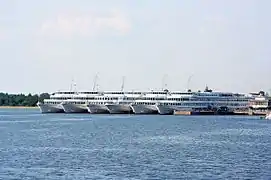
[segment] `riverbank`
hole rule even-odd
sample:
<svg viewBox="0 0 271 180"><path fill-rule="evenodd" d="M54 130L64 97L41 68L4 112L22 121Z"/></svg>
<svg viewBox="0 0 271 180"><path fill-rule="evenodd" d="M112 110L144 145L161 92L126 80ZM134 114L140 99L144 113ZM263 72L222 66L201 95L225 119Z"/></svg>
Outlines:
<svg viewBox="0 0 271 180"><path fill-rule="evenodd" d="M0 106L0 109L36 109L39 107L37 106Z"/></svg>

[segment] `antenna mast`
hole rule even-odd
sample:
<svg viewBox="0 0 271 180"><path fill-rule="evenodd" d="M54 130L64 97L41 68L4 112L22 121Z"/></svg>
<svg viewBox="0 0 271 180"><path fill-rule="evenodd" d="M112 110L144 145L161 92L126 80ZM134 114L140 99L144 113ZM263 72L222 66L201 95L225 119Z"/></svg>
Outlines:
<svg viewBox="0 0 271 180"><path fill-rule="evenodd" d="M70 86L70 92L72 92L73 88L74 80L73 78Z"/></svg>
<svg viewBox="0 0 271 180"><path fill-rule="evenodd" d="M189 90L189 88L190 82L193 76L194 75L190 75L187 82L187 90Z"/></svg>
<svg viewBox="0 0 271 180"><path fill-rule="evenodd" d="M93 86L93 90L94 92L97 85L98 73L97 73L94 78Z"/></svg>
<svg viewBox="0 0 271 180"><path fill-rule="evenodd" d="M73 87L74 85L74 92L78 93L77 92L77 85L74 81Z"/></svg>
<svg viewBox="0 0 271 180"><path fill-rule="evenodd" d="M167 75L166 73L163 77L162 82L162 91L167 88L166 77L167 79Z"/></svg>
<svg viewBox="0 0 271 180"><path fill-rule="evenodd" d="M122 82L121 91L125 90L124 89L125 77L124 75L122 78Z"/></svg>

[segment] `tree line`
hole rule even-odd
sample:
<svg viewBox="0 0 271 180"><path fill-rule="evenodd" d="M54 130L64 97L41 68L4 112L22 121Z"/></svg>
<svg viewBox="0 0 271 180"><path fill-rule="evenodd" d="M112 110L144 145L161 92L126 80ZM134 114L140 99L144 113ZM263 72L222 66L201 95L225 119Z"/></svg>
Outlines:
<svg viewBox="0 0 271 180"><path fill-rule="evenodd" d="M47 99L51 96L47 93L43 93L39 95L35 94L34 95L30 94L26 95L22 94L16 94L0 93L0 106L27 106L31 107L32 106L36 106L38 101L43 102L44 99Z"/></svg>

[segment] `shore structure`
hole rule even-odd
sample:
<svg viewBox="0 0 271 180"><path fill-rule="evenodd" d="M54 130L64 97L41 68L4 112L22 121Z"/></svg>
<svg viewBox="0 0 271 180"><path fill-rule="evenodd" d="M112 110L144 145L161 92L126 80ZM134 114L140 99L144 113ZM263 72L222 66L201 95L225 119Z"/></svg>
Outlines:
<svg viewBox="0 0 271 180"><path fill-rule="evenodd" d="M260 93L251 93L253 94L255 98L250 101L249 104L249 115L265 115L271 111L271 98L268 96L262 91L258 92Z"/></svg>
<svg viewBox="0 0 271 180"><path fill-rule="evenodd" d="M212 115L210 114L218 115L245 114L250 111L254 111L256 107L258 98L262 98L264 94L222 92L216 92L206 87L204 91L200 92L201 91L196 92L188 91L187 92L163 90L155 91L99 91L61 91L50 94L50 99L45 99L44 102L40 102L37 104L42 113L80 113L103 114L157 114L166 115L179 114L192 115L201 114ZM269 108L269 101L265 102L264 107Z"/></svg>

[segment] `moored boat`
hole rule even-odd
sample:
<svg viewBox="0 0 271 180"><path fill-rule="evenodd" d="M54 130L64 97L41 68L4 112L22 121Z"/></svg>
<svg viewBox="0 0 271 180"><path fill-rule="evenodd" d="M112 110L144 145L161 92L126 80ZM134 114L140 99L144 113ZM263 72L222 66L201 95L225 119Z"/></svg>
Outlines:
<svg viewBox="0 0 271 180"><path fill-rule="evenodd" d="M102 104L88 104L87 107L89 113L94 114L108 114L110 113L109 110L106 105Z"/></svg>
<svg viewBox="0 0 271 180"><path fill-rule="evenodd" d="M57 104L45 103L38 102L37 105L40 109L41 113L64 113L64 110L60 104L61 103Z"/></svg>
<svg viewBox="0 0 271 180"><path fill-rule="evenodd" d="M132 110L129 104L107 104L106 106L109 110L110 114L131 114L132 112Z"/></svg>
<svg viewBox="0 0 271 180"><path fill-rule="evenodd" d="M137 103L139 104L132 104L131 107L133 111L134 114L158 114L158 111L155 105L156 104L141 104Z"/></svg>
<svg viewBox="0 0 271 180"><path fill-rule="evenodd" d="M172 106L164 104L158 103L160 104L156 105L156 107L158 111L159 114L162 115L173 115L174 113L174 108Z"/></svg>
<svg viewBox="0 0 271 180"><path fill-rule="evenodd" d="M61 104L66 114L67 113L88 113L87 105L82 102L70 101L64 101L66 102L62 102Z"/></svg>
<svg viewBox="0 0 271 180"><path fill-rule="evenodd" d="M161 101L165 100L168 95L168 90L160 90L160 91L153 90L151 91L146 91L141 93L141 94L142 95L135 99L131 105L131 107L133 111L134 114L158 114L159 109L158 111L157 104Z"/></svg>
<svg viewBox="0 0 271 180"><path fill-rule="evenodd" d="M216 114L233 114L234 111L238 109L244 109L248 108L248 102L251 98L244 94L221 92L213 92L207 87L204 92L192 92L190 91L186 92L162 90L158 91L98 91L64 92L59 92L50 97L51 98L43 101L50 104L50 105L42 107L42 103L40 106L41 111L48 112L62 112L71 113L96 113L127 114L131 113L140 114L172 114L176 111L193 111L193 109L205 109L210 107L217 109ZM61 103L61 105L56 105Z"/></svg>

